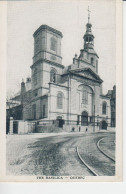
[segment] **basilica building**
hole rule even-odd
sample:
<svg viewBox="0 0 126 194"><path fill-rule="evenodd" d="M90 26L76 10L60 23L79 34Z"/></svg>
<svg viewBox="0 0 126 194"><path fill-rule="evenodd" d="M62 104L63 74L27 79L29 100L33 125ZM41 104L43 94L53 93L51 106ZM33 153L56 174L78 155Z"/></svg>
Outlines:
<svg viewBox="0 0 126 194"><path fill-rule="evenodd" d="M64 66L62 63L61 46L61 41L63 37L61 32L53 28L46 25L42 25L35 31L33 35L34 39L34 50L33 63L31 66L31 78L27 79L27 83L22 82L21 89L21 97L23 105L23 119L26 120L38 121L41 126L52 126L62 128L66 130L71 130L73 126L75 130L79 130L77 129L94 131L102 129L109 129L111 120L110 97L102 94L102 85L103 81L98 74L99 57L94 48L94 36L92 32L92 25L88 19L88 23L86 25L86 31L83 37L83 47L80 51L80 55L78 57L75 53L72 64L68 66Z"/></svg>

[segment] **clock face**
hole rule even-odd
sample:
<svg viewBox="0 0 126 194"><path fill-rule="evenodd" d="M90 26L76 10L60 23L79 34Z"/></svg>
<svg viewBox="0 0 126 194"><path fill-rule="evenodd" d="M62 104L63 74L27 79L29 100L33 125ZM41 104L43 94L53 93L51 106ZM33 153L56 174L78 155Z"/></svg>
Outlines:
<svg viewBox="0 0 126 194"><path fill-rule="evenodd" d="M35 53L37 53L40 49L40 40L38 35L35 40Z"/></svg>

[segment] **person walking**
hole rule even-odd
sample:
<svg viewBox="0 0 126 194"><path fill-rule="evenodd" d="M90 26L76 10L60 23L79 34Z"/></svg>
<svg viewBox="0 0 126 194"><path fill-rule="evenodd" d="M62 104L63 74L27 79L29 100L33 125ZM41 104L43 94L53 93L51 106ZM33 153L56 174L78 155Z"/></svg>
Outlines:
<svg viewBox="0 0 126 194"><path fill-rule="evenodd" d="M72 132L74 132L74 126L72 129Z"/></svg>

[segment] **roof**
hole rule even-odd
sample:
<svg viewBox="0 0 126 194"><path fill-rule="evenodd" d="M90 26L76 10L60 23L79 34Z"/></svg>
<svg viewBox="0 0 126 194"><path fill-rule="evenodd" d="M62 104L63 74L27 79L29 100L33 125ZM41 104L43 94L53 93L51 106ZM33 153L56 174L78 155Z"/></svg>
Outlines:
<svg viewBox="0 0 126 194"><path fill-rule="evenodd" d="M6 109L8 109L16 107L21 105L21 102L19 101L9 99L9 100L6 101Z"/></svg>
<svg viewBox="0 0 126 194"><path fill-rule="evenodd" d="M35 37L37 33L41 30L48 30L57 34L62 37L63 37L62 33L59 31L47 25L42 25L34 32L33 37Z"/></svg>
<svg viewBox="0 0 126 194"><path fill-rule="evenodd" d="M100 96L104 98L106 98L110 99L110 96L101 94Z"/></svg>
<svg viewBox="0 0 126 194"><path fill-rule="evenodd" d="M91 31L86 31L84 35L84 37L88 35L92 36L93 38L94 36Z"/></svg>
<svg viewBox="0 0 126 194"><path fill-rule="evenodd" d="M84 77L86 76L78 73L82 71L84 72L85 71L90 71L92 75L93 73L94 77L97 77L95 78L99 80L98 81L102 83L103 81L100 77L99 75L89 68L80 68L82 69L78 68L80 69L69 70L68 68L67 73L66 71L63 75L62 73L62 76L70 74L78 75L79 76Z"/></svg>
<svg viewBox="0 0 126 194"><path fill-rule="evenodd" d="M87 48L89 49L83 49L86 51L90 54L92 54L97 55L97 56L99 59L98 55L94 49Z"/></svg>

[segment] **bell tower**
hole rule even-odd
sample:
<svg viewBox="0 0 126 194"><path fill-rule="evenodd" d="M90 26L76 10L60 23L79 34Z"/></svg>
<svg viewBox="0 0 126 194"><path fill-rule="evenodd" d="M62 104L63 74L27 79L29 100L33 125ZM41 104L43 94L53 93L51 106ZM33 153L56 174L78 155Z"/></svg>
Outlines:
<svg viewBox="0 0 126 194"><path fill-rule="evenodd" d="M33 35L34 39L34 50L33 63L35 63L40 60L42 60L47 61L51 63L55 63L57 66L59 63L59 66L62 65L61 48L61 40L63 36L61 32L49 26L45 25L41 25L34 33Z"/></svg>
<svg viewBox="0 0 126 194"><path fill-rule="evenodd" d="M92 25L89 23L87 23L86 26L86 32L83 38L84 40L84 49L89 49L87 48L93 49L94 47L94 35L92 33L91 29Z"/></svg>
<svg viewBox="0 0 126 194"><path fill-rule="evenodd" d="M94 38L95 38L92 32L92 24L90 22L90 11L88 6L88 23L86 25L86 31L83 37L84 41L83 49L80 50L80 54L78 58L77 59L77 55L76 54L74 58L73 59L73 65L72 67L73 69L78 68L88 68L92 69L95 73L98 73L98 60L99 58L95 50L94 49Z"/></svg>
<svg viewBox="0 0 126 194"><path fill-rule="evenodd" d="M90 11L88 6L88 23L86 25L86 33L85 33L83 38L84 40L84 49L89 49L87 48L92 49L94 48L94 35L93 35L91 30L92 24L90 22Z"/></svg>

